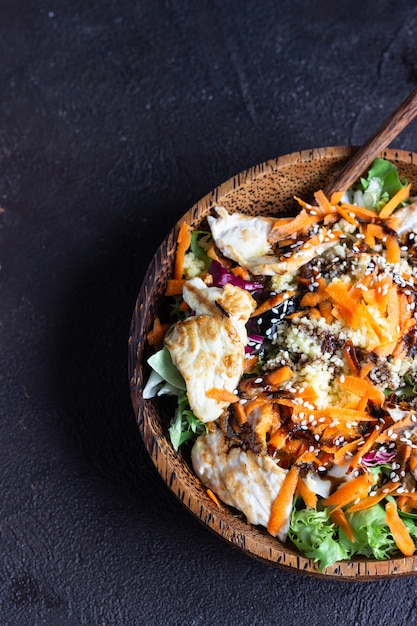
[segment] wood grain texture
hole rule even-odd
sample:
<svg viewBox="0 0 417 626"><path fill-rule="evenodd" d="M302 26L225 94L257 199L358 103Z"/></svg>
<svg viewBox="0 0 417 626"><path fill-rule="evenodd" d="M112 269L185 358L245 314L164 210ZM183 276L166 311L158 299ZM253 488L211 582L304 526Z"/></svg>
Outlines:
<svg viewBox="0 0 417 626"><path fill-rule="evenodd" d="M313 576L355 581L364 581L417 574L417 556L382 561L362 559L337 563L320 572L312 560L306 558L290 545L282 544L261 528L252 526L235 517L228 506L218 507L207 495L204 488L193 473L186 456L173 450L166 436L170 417L169 403L166 399L142 400L142 389L149 373L146 364L147 351L145 337L162 305L162 298L166 282L172 271L177 231L184 220L196 228L218 204L230 211L238 210L250 215L291 215L298 209L292 197L296 194L303 198L309 198L315 190L324 187L346 162L356 149L351 147L329 147L293 153L258 165L231 178L203 198L186 213L162 242L147 271L133 313L129 342L129 373L131 396L140 432L152 460L164 481L186 508L208 528L238 548L254 557L277 567L289 569ZM379 155L396 163L401 176L406 176L415 189L417 182L417 154L404 151L386 150Z"/></svg>

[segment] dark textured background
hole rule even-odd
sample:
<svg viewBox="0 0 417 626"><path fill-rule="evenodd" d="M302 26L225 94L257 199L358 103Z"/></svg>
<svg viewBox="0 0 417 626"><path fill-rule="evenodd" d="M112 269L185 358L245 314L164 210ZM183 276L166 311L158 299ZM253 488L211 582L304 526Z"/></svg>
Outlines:
<svg viewBox="0 0 417 626"><path fill-rule="evenodd" d="M0 216L0 399L0 625L150 625L273 624L321 626L341 624L374 626L411 624L415 621L417 578L365 583L330 582L275 569L247 557L201 526L172 496L149 461L136 428L127 384L127 342L131 312L148 262L164 234L193 203L224 180L255 163L300 149L362 142L417 83L417 4L412 1L237 1L19 0L0 3L0 205L6 210ZM398 138L393 146L417 151L417 122Z"/></svg>

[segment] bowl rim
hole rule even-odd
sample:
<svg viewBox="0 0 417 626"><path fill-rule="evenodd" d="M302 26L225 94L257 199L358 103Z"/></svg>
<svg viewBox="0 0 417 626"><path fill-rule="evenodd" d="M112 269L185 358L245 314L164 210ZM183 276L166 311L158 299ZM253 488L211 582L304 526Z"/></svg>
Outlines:
<svg viewBox="0 0 417 626"><path fill-rule="evenodd" d="M150 297L156 286L160 288L166 278L158 273L168 255L174 255L178 230L184 221L191 225L211 210L225 195L280 169L315 161L332 159L342 161L349 157L357 150L357 146L331 146L290 153L255 165L229 178L204 196L185 212L165 236L148 266L139 291L131 319L128 342L128 373L131 399L138 428L148 454L164 482L175 496L202 524L232 545L250 556L276 567L315 577L349 581L368 581L417 575L417 556L380 560L360 558L349 561L340 561L320 571L311 559L305 557L296 550L268 535L264 530L232 517L230 507L218 507L184 461L181 452L176 452L148 413L147 407L153 406L153 400L143 400L141 393L144 380L145 335L149 328L148 323L154 303ZM417 153L387 148L378 155L394 162L417 166ZM193 494L192 489L197 489L197 495Z"/></svg>

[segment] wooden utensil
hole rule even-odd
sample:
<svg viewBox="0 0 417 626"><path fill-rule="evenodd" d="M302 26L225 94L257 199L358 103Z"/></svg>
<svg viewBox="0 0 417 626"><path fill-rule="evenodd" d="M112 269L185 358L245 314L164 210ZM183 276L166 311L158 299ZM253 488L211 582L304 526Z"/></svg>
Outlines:
<svg viewBox="0 0 417 626"><path fill-rule="evenodd" d="M353 184L368 167L380 152L386 148L393 140L414 118L417 114L417 87L407 97L399 106L385 121L380 127L358 150L337 175L323 190L329 199L334 192L344 192Z"/></svg>

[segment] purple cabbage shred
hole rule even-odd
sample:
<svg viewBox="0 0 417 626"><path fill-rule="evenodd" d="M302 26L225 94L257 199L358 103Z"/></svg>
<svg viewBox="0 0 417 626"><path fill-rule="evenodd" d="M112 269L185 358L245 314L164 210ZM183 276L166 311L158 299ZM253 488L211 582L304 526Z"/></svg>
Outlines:
<svg viewBox="0 0 417 626"><path fill-rule="evenodd" d="M258 335L248 335L248 343L245 347L245 353L248 354L252 354L256 352L260 347L265 339L262 336Z"/></svg>
<svg viewBox="0 0 417 626"><path fill-rule="evenodd" d="M362 457L363 463L368 466L373 466L388 463L395 457L396 453L397 452L393 451L389 452L385 450L372 450Z"/></svg>
<svg viewBox="0 0 417 626"><path fill-rule="evenodd" d="M219 262L213 260L210 266L209 271L213 278L213 286L218 287L222 287L226 284L231 284L245 290L252 291L263 289L264 285L259 282L254 282L245 280L235 275L222 266Z"/></svg>

